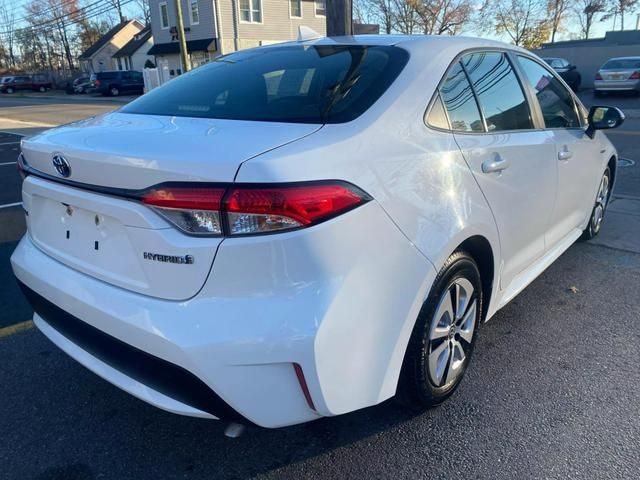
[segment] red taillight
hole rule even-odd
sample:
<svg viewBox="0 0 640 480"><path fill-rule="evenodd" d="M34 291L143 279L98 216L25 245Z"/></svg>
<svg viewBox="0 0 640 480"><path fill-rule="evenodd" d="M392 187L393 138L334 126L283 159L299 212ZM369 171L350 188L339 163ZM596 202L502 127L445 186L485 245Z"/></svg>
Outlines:
<svg viewBox="0 0 640 480"><path fill-rule="evenodd" d="M96 79L94 82L94 85L97 87L99 87L101 83L101 81Z"/></svg>
<svg viewBox="0 0 640 480"><path fill-rule="evenodd" d="M357 188L344 182L325 182L293 185L250 185L211 186L162 184L147 191L139 198L142 202L153 207L158 212L185 232L195 234L222 235L225 231L229 235L246 235L266 233L310 226L345 212L369 200L369 196Z"/></svg>
<svg viewBox="0 0 640 480"><path fill-rule="evenodd" d="M640 79L640 71L634 71L629 78L632 79L637 80L635 79Z"/></svg>
<svg viewBox="0 0 640 480"><path fill-rule="evenodd" d="M225 198L224 209L228 214L228 218L230 234L248 234L308 226L341 213L360 204L364 200L362 194L357 192L351 187L340 184L315 184L317 185L248 188L244 187L231 189Z"/></svg>
<svg viewBox="0 0 640 480"><path fill-rule="evenodd" d="M598 71L595 75L595 80L602 80L602 77L600 73Z"/></svg>

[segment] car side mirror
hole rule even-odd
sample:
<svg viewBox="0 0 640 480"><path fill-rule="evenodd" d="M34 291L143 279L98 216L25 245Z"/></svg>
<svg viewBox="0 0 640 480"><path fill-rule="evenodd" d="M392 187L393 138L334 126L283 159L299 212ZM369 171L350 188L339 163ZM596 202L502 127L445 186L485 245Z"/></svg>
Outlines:
<svg viewBox="0 0 640 480"><path fill-rule="evenodd" d="M595 130L609 129L616 128L623 124L625 117L624 113L617 107L603 106L592 106L588 115L588 126L586 130L586 134L593 139L595 135Z"/></svg>

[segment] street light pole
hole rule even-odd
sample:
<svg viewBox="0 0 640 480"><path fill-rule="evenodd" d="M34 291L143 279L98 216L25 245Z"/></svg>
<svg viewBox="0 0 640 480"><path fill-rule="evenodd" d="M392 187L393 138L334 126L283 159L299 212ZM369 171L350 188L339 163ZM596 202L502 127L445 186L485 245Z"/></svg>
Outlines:
<svg viewBox="0 0 640 480"><path fill-rule="evenodd" d="M352 0L326 0L326 22L327 36L353 35L352 14Z"/></svg>
<svg viewBox="0 0 640 480"><path fill-rule="evenodd" d="M184 24L181 5L181 0L175 0L176 12L177 12L178 34L181 56L181 60L183 73L187 72L191 69L190 60L188 54L185 37L184 28Z"/></svg>

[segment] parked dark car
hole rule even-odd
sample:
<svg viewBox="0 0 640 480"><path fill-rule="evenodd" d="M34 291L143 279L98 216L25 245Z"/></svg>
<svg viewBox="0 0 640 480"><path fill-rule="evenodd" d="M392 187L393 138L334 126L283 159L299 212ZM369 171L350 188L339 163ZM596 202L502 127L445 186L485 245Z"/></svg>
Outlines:
<svg viewBox="0 0 640 480"><path fill-rule="evenodd" d="M581 83L581 74L576 70L576 66L571 64L566 59L560 58L544 58L543 60L551 66L571 88L572 90L577 92Z"/></svg>
<svg viewBox="0 0 640 480"><path fill-rule="evenodd" d="M90 76L86 76L84 77L80 77L75 79L73 83L73 93L81 94L86 92L91 86Z"/></svg>
<svg viewBox="0 0 640 480"><path fill-rule="evenodd" d="M90 84L90 79L89 75L82 75L77 77L72 80L70 79L66 82L65 91L68 94L85 93Z"/></svg>
<svg viewBox="0 0 640 480"><path fill-rule="evenodd" d="M47 90L52 88L52 82L45 78L40 76L19 75L9 77L5 77L0 85L0 92L10 94L20 90L30 90L44 92Z"/></svg>
<svg viewBox="0 0 640 480"><path fill-rule="evenodd" d="M100 93L105 96L117 96L124 93L143 93L144 89L144 83L142 73L138 71L129 70L127 71L108 71L95 73L91 75L91 85L87 92L92 93Z"/></svg>

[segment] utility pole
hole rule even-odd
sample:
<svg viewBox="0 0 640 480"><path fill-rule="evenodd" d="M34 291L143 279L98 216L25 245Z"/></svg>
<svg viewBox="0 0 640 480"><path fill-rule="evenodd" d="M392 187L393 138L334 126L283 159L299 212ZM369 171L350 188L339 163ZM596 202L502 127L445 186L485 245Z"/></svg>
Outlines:
<svg viewBox="0 0 640 480"><path fill-rule="evenodd" d="M326 22L327 36L336 36L351 35L353 34L352 13L352 0L326 0Z"/></svg>
<svg viewBox="0 0 640 480"><path fill-rule="evenodd" d="M183 73L187 72L191 69L190 60L188 54L185 37L184 28L184 24L181 5L181 0L175 0L176 12L177 12L178 34L181 56L181 60Z"/></svg>

